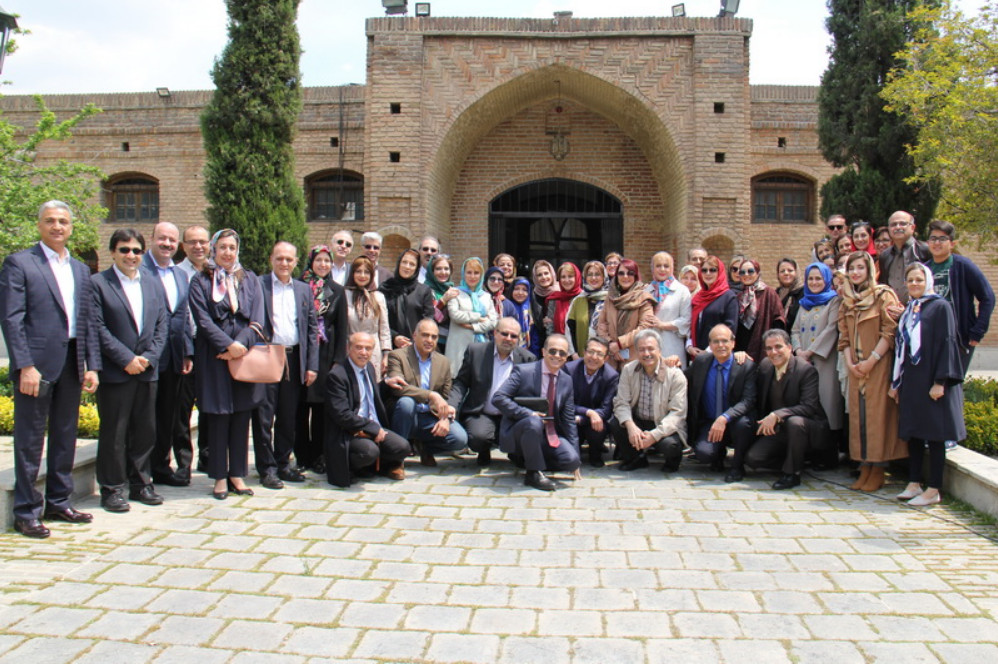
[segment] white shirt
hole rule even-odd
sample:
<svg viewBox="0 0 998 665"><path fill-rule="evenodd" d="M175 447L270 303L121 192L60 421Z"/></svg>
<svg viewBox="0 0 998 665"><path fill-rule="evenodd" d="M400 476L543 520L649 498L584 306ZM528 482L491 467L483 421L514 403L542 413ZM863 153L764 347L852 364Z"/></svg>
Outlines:
<svg viewBox="0 0 998 665"><path fill-rule="evenodd" d="M425 283L427 272L426 266L421 266L419 269L417 280L420 283Z"/></svg>
<svg viewBox="0 0 998 665"><path fill-rule="evenodd" d="M492 404L492 399L499 388L508 381L514 365L511 351L505 360L501 359L498 351L495 350L493 358L493 374L492 381L488 395L483 410L487 414L495 416L500 415L500 411Z"/></svg>
<svg viewBox="0 0 998 665"><path fill-rule="evenodd" d="M334 261L332 264L331 273L330 273L333 280L342 286L345 286L349 271L350 266L349 262L344 261L343 267L338 267Z"/></svg>
<svg viewBox="0 0 998 665"><path fill-rule="evenodd" d="M180 264L176 264L176 268L181 269L187 276L189 282L193 277L199 271L192 263L189 258L185 258Z"/></svg>
<svg viewBox="0 0 998 665"><path fill-rule="evenodd" d="M131 310L132 316L136 326L137 332L141 335L143 327L142 322L144 314L144 305L141 286L141 271L137 270L134 278L129 278L114 265L113 268L121 284Z"/></svg>
<svg viewBox="0 0 998 665"><path fill-rule="evenodd" d="M168 304L168 308L171 313L175 310L179 296L179 291L173 271L176 267L172 260L167 267L162 266L152 257L160 280L163 285L166 292Z"/></svg>
<svg viewBox="0 0 998 665"><path fill-rule="evenodd" d="M75 285L70 254L65 249L65 257L61 259L56 252L43 243L39 243L54 273L61 295L68 322L68 339L75 339L77 335L76 324Z"/></svg>
<svg viewBox="0 0 998 665"><path fill-rule="evenodd" d="M297 345L299 341L293 280L289 280L287 284L281 282L279 278L272 273L273 292L272 307L272 320L274 332L273 343L289 346Z"/></svg>

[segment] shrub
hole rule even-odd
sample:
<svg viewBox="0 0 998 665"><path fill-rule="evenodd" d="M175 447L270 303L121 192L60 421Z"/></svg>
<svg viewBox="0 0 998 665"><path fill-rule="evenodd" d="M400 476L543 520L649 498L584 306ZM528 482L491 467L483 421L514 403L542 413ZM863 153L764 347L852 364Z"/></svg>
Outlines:
<svg viewBox="0 0 998 665"><path fill-rule="evenodd" d="M8 397L12 397L13 393L13 385L10 379L9 372L9 367L5 366L0 368L0 396Z"/></svg>
<svg viewBox="0 0 998 665"><path fill-rule="evenodd" d="M963 385L964 396L965 402L976 403L990 402L994 406L998 407L998 381L991 379L985 380L973 378L965 381Z"/></svg>
<svg viewBox="0 0 998 665"><path fill-rule="evenodd" d="M81 404L78 425L78 438L96 438L99 431L99 419L96 406L91 404ZM12 396L0 396L0 435L12 435L14 421L13 416L14 409Z"/></svg>
<svg viewBox="0 0 998 665"><path fill-rule="evenodd" d="M13 431L13 398L9 396L0 396L0 435L10 435Z"/></svg>
<svg viewBox="0 0 998 665"><path fill-rule="evenodd" d="M964 405L964 416L967 432L967 438L962 444L969 449L987 455L998 455L998 407L992 402L973 402L967 401Z"/></svg>

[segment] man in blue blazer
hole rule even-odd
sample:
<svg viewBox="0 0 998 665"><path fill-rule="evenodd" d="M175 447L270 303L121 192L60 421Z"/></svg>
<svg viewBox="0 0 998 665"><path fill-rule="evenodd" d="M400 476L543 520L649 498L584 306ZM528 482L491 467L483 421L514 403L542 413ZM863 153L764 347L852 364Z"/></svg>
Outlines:
<svg viewBox="0 0 998 665"><path fill-rule="evenodd" d="M70 206L60 201L49 201L40 206L38 227L42 241L32 248L7 256L0 274L0 321L10 360L11 378L14 384L14 443L15 456L14 529L28 537L45 538L51 534L40 518L53 519L75 523L91 522L92 515L77 511L68 503L73 490L72 473L76 441L81 388L92 394L97 388L100 353L91 310L92 296L88 267L70 256L66 244L73 230ZM33 488L40 468L46 426L49 431L45 498Z"/></svg>
<svg viewBox="0 0 998 665"><path fill-rule="evenodd" d="M96 396L100 420L96 473L101 495L101 507L110 512L127 512L130 507L123 493L126 483L130 489L128 498L149 505L160 505L164 499L154 491L151 470L151 457L155 443L156 427L155 413L158 365L167 337L168 314L155 279L138 269L146 245L141 234L130 228L114 230L109 243L113 260L112 267L93 277L94 317L100 341L102 363L101 384Z"/></svg>
<svg viewBox="0 0 998 665"><path fill-rule="evenodd" d="M275 244L270 259L273 272L260 277L265 312L264 323L265 333L273 343L285 345L286 355L286 372L281 382L266 385L264 401L253 412L252 421L255 462L263 486L272 489L282 489L284 481L303 482L305 477L290 461L295 444L297 412L305 396L305 389L317 379L319 356L318 327L310 286L291 277L297 262L297 248L291 243L282 241Z"/></svg>
<svg viewBox="0 0 998 665"><path fill-rule="evenodd" d="M613 400L617 393L619 374L614 368L606 364L609 351L609 344L605 339L598 337L590 337L585 348L583 358L566 364L565 371L572 377L573 383L577 426L580 442L585 441L588 445L590 465L598 468L604 466L602 455L604 451L604 442L610 432L610 422L613 416Z"/></svg>
<svg viewBox="0 0 998 665"><path fill-rule="evenodd" d="M178 227L169 222L160 222L154 226L151 247L143 257L140 269L156 287L168 313L168 335L161 355L156 363L158 370L155 443L151 458L151 471L154 483L175 486L186 486L190 484L193 450L190 427L190 414L183 409L184 378L189 375L193 366L193 328L188 306L189 280L186 273L175 265L173 259L179 247L180 233ZM171 450L176 461L177 471L171 470Z"/></svg>
<svg viewBox="0 0 998 665"><path fill-rule="evenodd" d="M499 437L500 449L516 462L522 461L526 471L525 484L543 491L555 491L557 485L543 474L544 469L577 471L581 465L571 377L562 371L568 356L569 342L563 334L551 334L545 341L542 361L514 366L509 379L493 397L493 403L502 414ZM517 398L547 398L547 408L542 411L517 402Z"/></svg>

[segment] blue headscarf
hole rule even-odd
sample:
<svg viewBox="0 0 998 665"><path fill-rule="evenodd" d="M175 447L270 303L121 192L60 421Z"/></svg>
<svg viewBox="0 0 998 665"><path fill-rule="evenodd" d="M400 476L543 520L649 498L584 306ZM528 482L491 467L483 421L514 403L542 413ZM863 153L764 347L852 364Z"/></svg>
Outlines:
<svg viewBox="0 0 998 665"><path fill-rule="evenodd" d="M523 277L519 277L514 279L512 286L514 290L516 286L523 285L527 290L527 297L523 303L518 303L511 297L507 300L514 306L515 316L520 325L521 331L521 339L524 339L528 332L532 322L531 309L531 298L532 288L529 280ZM512 288L510 293L512 294Z"/></svg>
<svg viewBox="0 0 998 665"><path fill-rule="evenodd" d="M804 273L804 294L799 303L802 308L806 310L810 310L814 307L819 306L824 306L837 295L833 285L833 275L831 269L825 264L821 262L815 262L808 265ZM807 282L807 277L812 269L818 269L824 282L824 289L817 293L812 293Z"/></svg>
<svg viewBox="0 0 998 665"><path fill-rule="evenodd" d="M461 272L461 279L458 289L462 292L468 294L472 304L472 308L475 313L483 317L488 316L488 310L489 304L483 301L482 295L486 295L483 287L485 282L484 274L474 289L468 286L465 280L465 274L468 263L472 261L477 261L482 268L484 273L484 264L480 258L476 257L470 257L462 263ZM475 341L485 341L486 335L475 333Z"/></svg>

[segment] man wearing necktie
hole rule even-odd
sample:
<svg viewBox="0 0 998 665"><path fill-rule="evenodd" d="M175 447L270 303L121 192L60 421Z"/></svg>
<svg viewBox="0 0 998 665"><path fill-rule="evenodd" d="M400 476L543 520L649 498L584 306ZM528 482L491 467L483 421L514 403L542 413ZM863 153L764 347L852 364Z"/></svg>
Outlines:
<svg viewBox="0 0 998 665"><path fill-rule="evenodd" d="M516 462L522 461L526 471L525 484L543 491L554 491L558 486L543 474L544 469L576 472L581 465L575 411L572 379L562 369L568 357L569 342L563 334L552 334L546 338L542 361L513 366L509 379L495 394L492 402L502 415L498 440L500 449ZM543 397L547 403L544 412L518 403L517 398L536 398Z"/></svg>
<svg viewBox="0 0 998 665"><path fill-rule="evenodd" d="M756 365L749 357L740 365L733 356L734 334L725 324L719 324L709 331L709 352L700 354L692 361L686 373L689 385L687 422L693 454L698 461L710 464L713 471L723 471L728 446L735 447L738 441L754 437L754 424L751 419L756 397Z"/></svg>
<svg viewBox="0 0 998 665"><path fill-rule="evenodd" d="M617 421L611 425L615 443L621 450L620 471L631 471L649 466L648 453L654 451L663 455L665 460L662 468L664 472L677 470L681 462L682 451L686 438L687 380L680 369L668 366L661 356L659 333L655 329L645 329L637 334L634 342L637 358L621 368L617 395L614 401L614 414Z"/></svg>
<svg viewBox="0 0 998 665"><path fill-rule="evenodd" d="M376 471L393 480L403 480L405 476L403 462L409 451L409 441L384 427L390 422L377 387L374 368L370 361L374 348L374 337L368 333L358 332L349 336L346 362L334 365L327 377L327 436L325 444L328 482L336 486L349 487L353 476L372 476Z"/></svg>
<svg viewBox="0 0 998 665"><path fill-rule="evenodd" d="M151 470L154 483L175 486L186 486L190 484L193 453L190 426L190 412L182 408L183 379L191 372L193 365L193 328L188 306L189 280L186 273L176 267L173 260L179 246L179 229L171 222L159 222L153 229L152 245L143 257L140 269L156 287L167 310L168 322L168 336L161 355L157 362L158 380L155 409L156 417L155 443L151 458ZM176 472L171 469L171 450L176 463Z"/></svg>

